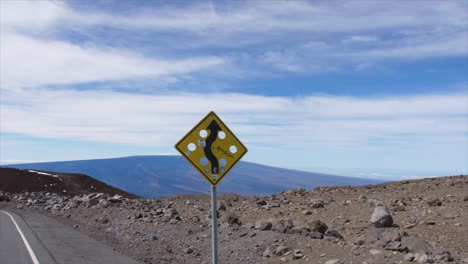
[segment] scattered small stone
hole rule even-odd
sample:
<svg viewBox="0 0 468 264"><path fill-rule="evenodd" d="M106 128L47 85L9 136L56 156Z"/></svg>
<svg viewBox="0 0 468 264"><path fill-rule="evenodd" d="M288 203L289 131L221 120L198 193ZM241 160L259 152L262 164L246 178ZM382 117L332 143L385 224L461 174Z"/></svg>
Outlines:
<svg viewBox="0 0 468 264"><path fill-rule="evenodd" d="M358 200L362 201L366 201L367 199L367 197L365 195L361 194L360 196L359 194Z"/></svg>
<svg viewBox="0 0 468 264"><path fill-rule="evenodd" d="M236 214L232 213L228 213L225 218L225 221L230 224L232 225L233 224L241 225L241 222L239 218Z"/></svg>
<svg viewBox="0 0 468 264"><path fill-rule="evenodd" d="M328 260L324 263L327 264L340 264L342 263L340 259L331 259L329 260Z"/></svg>
<svg viewBox="0 0 468 264"><path fill-rule="evenodd" d="M289 247L286 247L285 245L281 245L275 250L275 254L278 256L282 256L286 254L286 253L290 251Z"/></svg>
<svg viewBox="0 0 468 264"><path fill-rule="evenodd" d="M405 224L403 228L406 229L410 229L416 226L418 224L415 222L411 222L413 223L407 223L406 226Z"/></svg>
<svg viewBox="0 0 468 264"><path fill-rule="evenodd" d="M442 201L438 198L435 198L430 200L426 203L431 207L440 206L442 205Z"/></svg>
<svg viewBox="0 0 468 264"><path fill-rule="evenodd" d="M226 209L227 209L225 204L223 203L221 203L221 204L218 208L219 211L226 211Z"/></svg>
<svg viewBox="0 0 468 264"><path fill-rule="evenodd" d="M323 234L319 232L311 232L309 236L311 237L309 238L316 239L323 239Z"/></svg>
<svg viewBox="0 0 468 264"><path fill-rule="evenodd" d="M408 251L408 248L402 246L401 242L399 241L390 241L390 242L386 244L385 249L387 250L403 252Z"/></svg>
<svg viewBox="0 0 468 264"><path fill-rule="evenodd" d="M357 245L364 245L366 241L366 236L364 235L363 235L359 236L359 237L355 239L354 244Z"/></svg>
<svg viewBox="0 0 468 264"><path fill-rule="evenodd" d="M394 212L397 212L406 211L406 207L402 205L399 205L395 206L392 208Z"/></svg>
<svg viewBox="0 0 468 264"><path fill-rule="evenodd" d="M404 255L404 259L405 261L409 261L410 262L415 260L415 258L414 254L410 253L408 253Z"/></svg>
<svg viewBox="0 0 468 264"><path fill-rule="evenodd" d="M340 240L344 240L344 238L338 231L334 230L328 230L324 235L328 237L332 237L336 238Z"/></svg>
<svg viewBox="0 0 468 264"><path fill-rule="evenodd" d="M431 220L426 220L425 223L427 225L434 225L437 223L435 221Z"/></svg>
<svg viewBox="0 0 468 264"><path fill-rule="evenodd" d="M193 253L193 250L190 248L186 248L182 251L186 254L190 254Z"/></svg>
<svg viewBox="0 0 468 264"><path fill-rule="evenodd" d="M440 250L439 252L433 252L434 260L438 262L442 262L442 261L446 262L450 262L454 261L454 259L449 251Z"/></svg>
<svg viewBox="0 0 468 264"><path fill-rule="evenodd" d="M313 199L311 202L311 207L314 208L323 208L324 206L324 201L317 199Z"/></svg>
<svg viewBox="0 0 468 264"><path fill-rule="evenodd" d="M255 229L264 231L269 230L271 230L272 226L273 226L271 222L267 220L260 220L255 223Z"/></svg>
<svg viewBox="0 0 468 264"><path fill-rule="evenodd" d="M293 259L299 259L304 257L304 255L301 250L294 250L293 255Z"/></svg>
<svg viewBox="0 0 468 264"><path fill-rule="evenodd" d="M301 213L304 215L312 215L312 211L308 210L305 210Z"/></svg>
<svg viewBox="0 0 468 264"><path fill-rule="evenodd" d="M268 207L272 208L276 208L280 207L280 204L276 202L270 202L272 203L268 203Z"/></svg>
<svg viewBox="0 0 468 264"><path fill-rule="evenodd" d="M266 248L262 255L264 258L267 258L272 256L271 246L270 246Z"/></svg>
<svg viewBox="0 0 468 264"><path fill-rule="evenodd" d="M417 258L417 262L420 263L433 263L433 260L431 256L426 254L424 254L422 255Z"/></svg>

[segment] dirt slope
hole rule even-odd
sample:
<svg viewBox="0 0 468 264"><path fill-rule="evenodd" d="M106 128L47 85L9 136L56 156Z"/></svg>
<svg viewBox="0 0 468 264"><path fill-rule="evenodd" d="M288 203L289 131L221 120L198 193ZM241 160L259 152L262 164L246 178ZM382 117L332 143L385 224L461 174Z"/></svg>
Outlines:
<svg viewBox="0 0 468 264"><path fill-rule="evenodd" d="M402 263L468 263L468 175L395 182L372 186L348 187L327 187L310 190L301 189L282 192L275 195L259 197L245 197L233 194L219 197L219 263L246 264L268 263L367 264ZM16 210L33 210L49 215L102 241L106 241L117 250L144 263L211 263L210 199L208 195L187 195L158 199L116 199L110 196L97 202L94 196L53 197L38 193L28 194L10 194L10 202L0 202L0 207L19 208Z"/></svg>
<svg viewBox="0 0 468 264"><path fill-rule="evenodd" d="M140 198L137 196L132 194L108 185L89 176L82 174L72 174L55 172L32 170L23 170L11 168L6 168L0 167L0 190L13 193L26 192L49 192L72 196L82 194L96 193L118 194L128 198Z"/></svg>

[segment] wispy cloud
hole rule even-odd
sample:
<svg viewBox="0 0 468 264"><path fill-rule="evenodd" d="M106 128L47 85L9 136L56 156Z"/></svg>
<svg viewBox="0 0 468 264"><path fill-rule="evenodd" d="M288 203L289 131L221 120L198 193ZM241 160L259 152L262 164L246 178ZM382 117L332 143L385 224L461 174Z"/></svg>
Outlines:
<svg viewBox="0 0 468 264"><path fill-rule="evenodd" d="M127 50L106 49L95 47L83 47L62 41L34 39L17 35L3 35L0 42L1 62L1 86L5 88L38 86L54 84L67 84L102 81L122 80L136 78L155 78L163 76L187 73L216 66L223 63L223 59L214 56L173 60L146 58L139 54Z"/></svg>
<svg viewBox="0 0 468 264"><path fill-rule="evenodd" d="M177 58L171 59L154 57L149 58L133 50L112 48L89 43L84 45L79 45L66 40L53 39L48 33L58 27L57 23L71 12L61 3L41 1L8 1L2 2L1 15L1 26L2 36L0 42L0 69L1 81L0 86L4 89L27 87L35 87L54 84L68 84L141 78L156 78L166 76L189 73L219 65L224 62L222 58L215 56L191 56L187 58ZM38 12L39 16L31 15ZM21 12L24 8L25 13Z"/></svg>
<svg viewBox="0 0 468 264"><path fill-rule="evenodd" d="M272 146L279 142L288 142L288 145L304 147L325 144L332 148L351 146L368 147L372 139L377 143L375 147L386 141L408 143L414 140L421 141L431 140L435 142L449 138L463 143L466 138L466 94L419 96L400 98L360 98L329 96L311 96L299 99L284 97L258 96L242 94L209 94L181 93L162 95L139 95L105 91L87 91L39 90L31 89L26 92L8 92L2 98L2 108L1 119L2 133L18 133L38 137L64 138L103 141L116 143L139 144L161 146L177 140L177 135L182 135L187 128L210 110L216 110L251 144L267 144ZM32 118L30 113L42 113Z"/></svg>
<svg viewBox="0 0 468 264"><path fill-rule="evenodd" d="M215 2L198 2L184 7L167 5L142 10L137 8L118 12L108 12L100 10L84 10L59 2L35 1L2 1L1 27L2 31L2 66L3 86L56 84L80 82L116 80L182 74L200 71L237 75L241 72L248 76L249 72L322 72L353 69L370 71L373 65L388 60L408 60L467 55L467 5L462 1L398 2L386 3L384 9L379 1L336 2L277 1L273 4L268 1L238 2L220 6ZM125 33L126 38L109 43L97 28L104 27L109 31L116 30L115 37ZM71 31L88 41L64 38L63 31ZM153 38L159 40L150 47L141 43L142 38ZM220 49L215 55L206 55L202 48Z"/></svg>

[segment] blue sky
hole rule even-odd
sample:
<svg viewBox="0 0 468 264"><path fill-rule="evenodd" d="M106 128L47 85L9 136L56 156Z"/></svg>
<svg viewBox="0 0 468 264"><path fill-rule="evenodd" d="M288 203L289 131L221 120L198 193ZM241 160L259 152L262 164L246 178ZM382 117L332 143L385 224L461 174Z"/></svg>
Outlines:
<svg viewBox="0 0 468 264"><path fill-rule="evenodd" d="M173 145L211 110L216 112L250 150L243 160L288 168L353 176L395 179L468 173L468 5L465 1L161 1L0 1L0 96L0 164L160 154L176 154Z"/></svg>

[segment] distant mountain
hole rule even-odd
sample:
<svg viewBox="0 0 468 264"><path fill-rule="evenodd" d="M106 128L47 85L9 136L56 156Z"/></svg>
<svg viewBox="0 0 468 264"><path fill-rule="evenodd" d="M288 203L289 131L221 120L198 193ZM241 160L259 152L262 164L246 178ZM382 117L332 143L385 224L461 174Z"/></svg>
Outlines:
<svg viewBox="0 0 468 264"><path fill-rule="evenodd" d="M146 198L166 196L177 194L209 193L210 187L206 179L181 156L134 156L121 158L69 161L8 165L6 166L17 168L87 174L113 186ZM277 168L253 163L240 161L231 171L218 186L218 193L236 193L246 195L262 195L275 193L289 189L303 188L310 189L320 186L336 186L373 184L382 183L382 181L358 178L346 177Z"/></svg>
<svg viewBox="0 0 468 264"><path fill-rule="evenodd" d="M64 195L78 195L99 192L106 193L111 195L118 194L128 198L140 198L137 196L132 194L118 189L86 175L73 173L74 174L46 171L30 170L26 170L11 168L4 168L0 167L0 191L15 193L24 192L49 192L58 193Z"/></svg>

